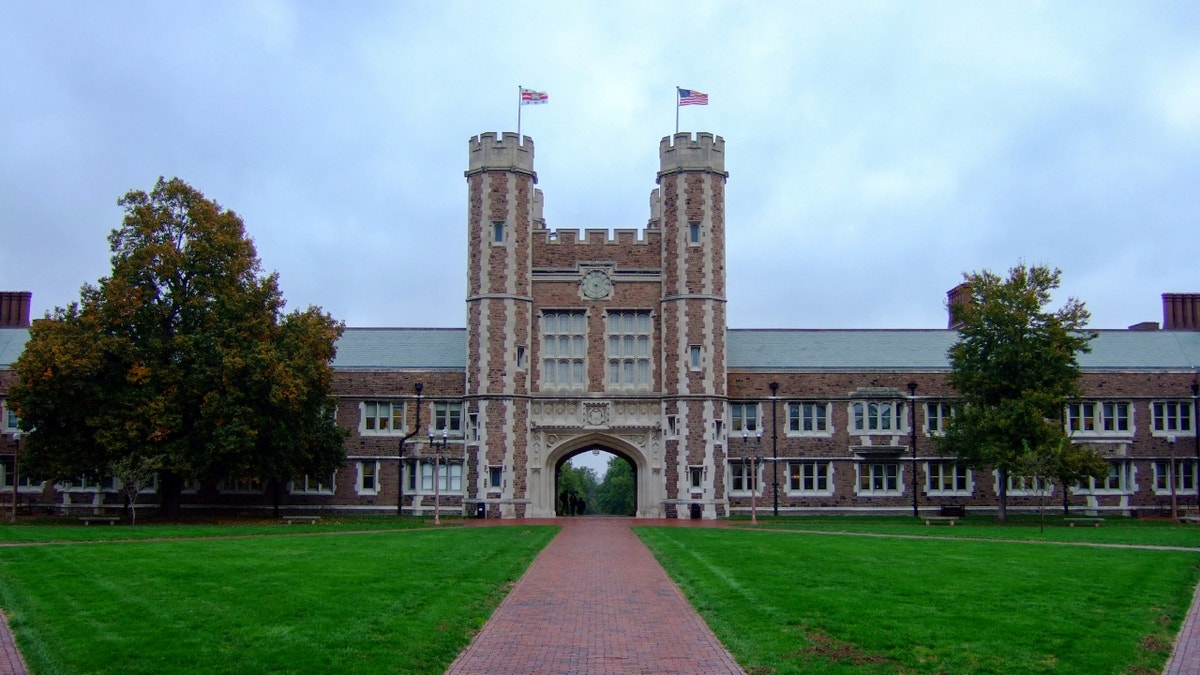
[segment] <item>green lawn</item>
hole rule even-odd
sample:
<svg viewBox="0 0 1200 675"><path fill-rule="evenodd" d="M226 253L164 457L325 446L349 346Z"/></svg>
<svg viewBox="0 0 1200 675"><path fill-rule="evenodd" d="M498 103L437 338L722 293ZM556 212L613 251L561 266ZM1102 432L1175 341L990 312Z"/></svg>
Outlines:
<svg viewBox="0 0 1200 675"><path fill-rule="evenodd" d="M286 525L276 519L217 521L200 521L184 524L141 519L135 527L126 523L80 526L76 518L23 518L15 525L0 520L0 543L61 542L111 540L134 540L246 536L257 535L288 535L301 533L381 531L402 530L432 527L432 519L388 516L370 517L355 517L325 516L319 523ZM462 524L462 519L444 518L442 528Z"/></svg>
<svg viewBox="0 0 1200 675"><path fill-rule="evenodd" d="M519 527L451 528L327 536L287 536L0 547L0 603L8 612L22 652L34 673L442 673L558 528ZM63 535L98 537L113 531L140 532L155 528L89 527L58 528ZM302 532L295 526L270 526L276 531ZM173 536L184 536L185 528L163 528Z"/></svg>
<svg viewBox="0 0 1200 675"><path fill-rule="evenodd" d="M1200 573L1200 528L1110 518L1102 528L1070 528L1018 519L1004 526L981 516L954 527L928 527L906 518L825 518L770 519L757 527L734 522L735 528L641 528L637 530L734 655L750 673L1159 673ZM426 520L391 518L324 518L319 525L283 525L270 521L229 524L109 526L27 522L0 528L0 542L61 542L53 546L0 546L0 603L9 613L23 652L35 673L278 673L339 672L442 673L557 529L544 527L432 528ZM1191 546L1195 552L1012 543L995 539Z"/></svg>
<svg viewBox="0 0 1200 675"><path fill-rule="evenodd" d="M730 522L735 527L830 532L869 533L921 536L1060 542L1081 542L1181 547L1200 549L1200 527L1193 525L1181 525L1165 519L1153 520L1107 517L1101 527L1084 526L1068 527L1060 515L1047 516L1043 524L1035 515L1012 515L1007 523L998 523L993 515L970 516L960 519L956 525L925 525L925 521L907 516L841 516L759 517L759 525L751 525L748 519L737 519Z"/></svg>
<svg viewBox="0 0 1200 675"><path fill-rule="evenodd" d="M704 528L636 528L640 535L743 667L751 673L1063 673L1086 675L1105 673L1160 673L1200 575L1200 555L1192 552L1045 545L983 541L850 536ZM1103 537L1105 528L1083 530L1058 527L1065 531ZM877 520L878 529L892 530L897 524Z"/></svg>

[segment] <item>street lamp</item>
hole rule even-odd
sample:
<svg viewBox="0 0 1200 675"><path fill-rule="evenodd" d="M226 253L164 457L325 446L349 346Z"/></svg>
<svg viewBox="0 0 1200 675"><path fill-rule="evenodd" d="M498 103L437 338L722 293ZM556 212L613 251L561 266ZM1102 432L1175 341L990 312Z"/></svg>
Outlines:
<svg viewBox="0 0 1200 675"><path fill-rule="evenodd" d="M13 441L16 445L13 452L12 494L11 517L11 522L16 523L17 517L18 483L19 485L18 464L18 457L22 435L21 431L17 431L12 434Z"/></svg>
<svg viewBox="0 0 1200 675"><path fill-rule="evenodd" d="M1170 483L1171 505L1171 517L1172 521L1177 521L1178 517L1177 504L1177 487L1178 477L1175 452L1176 435L1169 435L1168 440L1170 455Z"/></svg>
<svg viewBox="0 0 1200 675"><path fill-rule="evenodd" d="M400 439L399 444L398 469L398 483L397 516L402 515L403 503L405 447L408 440L419 434L421 430L421 402L423 387L423 382L416 382L414 386L416 397L416 423L414 429Z"/></svg>
<svg viewBox="0 0 1200 675"><path fill-rule="evenodd" d="M1190 387L1193 400L1193 420L1192 429L1195 445L1195 449L1196 461L1193 467L1193 472L1200 473L1200 428L1197 426L1200 421L1200 385L1195 378ZM1197 508L1200 509L1200 485L1193 481L1197 499Z"/></svg>
<svg viewBox="0 0 1200 675"><path fill-rule="evenodd" d="M758 450L761 444L761 438L762 432L760 424L755 437L755 442L753 446L749 446L749 438L748 431L743 425L743 441L744 447L752 447L754 452L750 457L743 456L742 461L744 469L748 461L750 467L749 482L751 493L752 519L752 524L757 524L756 500L757 484L757 466L760 460L758 454Z"/></svg>
<svg viewBox="0 0 1200 675"><path fill-rule="evenodd" d="M434 525L440 525L440 461L442 453L446 450L448 435L448 428L443 428L440 440L435 435L434 430L430 427L429 434L429 440L431 448L434 452L435 456L435 464L433 474L435 493L435 502Z"/></svg>
<svg viewBox="0 0 1200 675"><path fill-rule="evenodd" d="M916 391L919 385L914 381L907 383L909 393L910 433L910 443L912 458L912 473L913 517L919 517L918 508L917 466L916 427L915 423L916 419Z"/></svg>
<svg viewBox="0 0 1200 675"><path fill-rule="evenodd" d="M777 393L779 386L779 382L771 382L769 385L771 391L772 401L772 441L773 475L772 485L773 491L773 515L777 518L779 514L778 497L778 466L777 443Z"/></svg>

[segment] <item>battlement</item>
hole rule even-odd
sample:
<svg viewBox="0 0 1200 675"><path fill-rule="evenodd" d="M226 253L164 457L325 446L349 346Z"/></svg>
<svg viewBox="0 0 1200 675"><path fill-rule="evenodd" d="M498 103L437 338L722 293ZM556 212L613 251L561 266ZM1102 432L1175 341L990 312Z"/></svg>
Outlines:
<svg viewBox="0 0 1200 675"><path fill-rule="evenodd" d="M661 265L661 253L662 233L658 230L640 230L629 228L621 228L613 230L588 228L582 231L578 229L534 230L532 234L532 266L536 269L563 269L572 268L582 261L612 261L625 270L635 270L658 269Z"/></svg>
<svg viewBox="0 0 1200 675"><path fill-rule="evenodd" d="M542 235L535 234L535 242L553 245L583 245L592 246L615 245L644 245L652 242L658 245L658 237L647 238L648 231L631 228L619 228L611 231L603 228L586 228L582 232L578 229L561 228L547 231Z"/></svg>
<svg viewBox="0 0 1200 675"><path fill-rule="evenodd" d="M477 172L491 170L512 171L529 174L536 180L534 169L534 142L529 136L518 138L518 134L504 131L498 139L496 132L486 132L471 138L469 142L469 165L465 175L469 176Z"/></svg>
<svg viewBox="0 0 1200 675"><path fill-rule="evenodd" d="M728 175L725 171L724 138L707 132L697 132L694 139L689 131L662 138L660 142L660 175L682 171L706 171Z"/></svg>

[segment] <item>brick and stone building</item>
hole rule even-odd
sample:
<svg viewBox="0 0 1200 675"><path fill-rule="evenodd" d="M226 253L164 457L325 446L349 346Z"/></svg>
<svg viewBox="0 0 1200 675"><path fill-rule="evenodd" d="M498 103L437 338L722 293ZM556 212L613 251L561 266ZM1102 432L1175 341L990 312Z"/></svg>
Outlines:
<svg viewBox="0 0 1200 675"><path fill-rule="evenodd" d="M717 518L758 508L782 513L898 513L952 506L993 509L999 487L994 471L972 469L936 453L935 438L953 408L956 394L945 382L955 330L741 330L726 328L725 141L711 134L679 134L662 139L648 222L642 229L552 230L544 220L531 139L508 134L479 134L467 146L466 329L347 328L334 363L339 423L349 430L346 465L332 476L297 476L290 486L284 509L417 515L440 513L519 518L555 516L557 471L572 456L598 449L624 457L634 469L638 517ZM1200 294L1163 294L1163 323L1100 331L1091 353L1081 355L1084 396L1062 412L1074 442L1096 445L1110 461L1110 476L1067 489L1074 506L1115 514L1165 507L1173 490L1180 503L1196 499L1198 445L1196 441L1197 372L1200 368ZM27 335L29 295L0 294L0 399ZM253 476L196 486L186 497L195 508L250 510L270 505ZM68 510L118 502L110 484L52 485L21 480L21 498ZM1012 476L1008 492L1010 509L1033 508L1040 499L1059 505L1061 487ZM15 417L4 407L0 458L6 468L0 494L10 490ZM964 297L958 286L948 294L948 305Z"/></svg>

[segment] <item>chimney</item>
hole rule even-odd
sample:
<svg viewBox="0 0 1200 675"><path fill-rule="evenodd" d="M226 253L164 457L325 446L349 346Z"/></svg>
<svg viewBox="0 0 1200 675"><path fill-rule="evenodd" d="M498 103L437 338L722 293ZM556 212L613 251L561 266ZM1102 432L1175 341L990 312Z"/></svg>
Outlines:
<svg viewBox="0 0 1200 675"><path fill-rule="evenodd" d="M954 316L955 308L959 306L970 304L972 300L970 283L966 282L962 282L947 292L948 328L952 330L958 329L963 324L959 321L956 321Z"/></svg>
<svg viewBox="0 0 1200 675"><path fill-rule="evenodd" d="M1163 293L1162 297L1163 309L1163 330L1200 330L1200 293Z"/></svg>
<svg viewBox="0 0 1200 675"><path fill-rule="evenodd" d="M19 292L0 292L0 328L28 328L30 324L30 310L32 293L24 290Z"/></svg>

